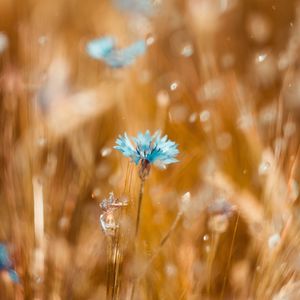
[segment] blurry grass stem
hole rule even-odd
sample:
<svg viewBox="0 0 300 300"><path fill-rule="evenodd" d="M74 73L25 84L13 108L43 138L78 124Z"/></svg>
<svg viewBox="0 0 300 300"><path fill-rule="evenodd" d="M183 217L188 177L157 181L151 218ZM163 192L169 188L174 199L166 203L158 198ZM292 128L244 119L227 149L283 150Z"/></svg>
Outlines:
<svg viewBox="0 0 300 300"><path fill-rule="evenodd" d="M133 284L131 299L132 300L134 296L134 293L136 286L142 278L147 272L149 268L152 264L155 259L162 249L163 247L169 239L173 232L174 232L184 213L190 200L190 193L186 193L182 198L182 204L179 211L176 216L175 220L174 220L169 229L161 240L158 246L154 252L152 254L144 270L139 275L135 280Z"/></svg>
<svg viewBox="0 0 300 300"><path fill-rule="evenodd" d="M230 247L229 256L226 267L222 287L220 298L222 300L224 296L224 293L227 280L229 269L233 253L233 247L235 242L237 230L239 220L240 216L239 213L238 213L235 224L233 235Z"/></svg>
<svg viewBox="0 0 300 300"><path fill-rule="evenodd" d="M119 230L115 229L113 235L108 237L108 259L107 280L106 300L111 300L118 299L119 291L119 272L120 260L121 256L120 253L119 234Z"/></svg>

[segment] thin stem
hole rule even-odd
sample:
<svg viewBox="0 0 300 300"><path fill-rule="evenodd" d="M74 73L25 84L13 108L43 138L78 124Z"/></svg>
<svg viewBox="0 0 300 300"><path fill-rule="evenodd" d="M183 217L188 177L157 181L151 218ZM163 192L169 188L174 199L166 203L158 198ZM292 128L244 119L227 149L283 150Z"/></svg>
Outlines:
<svg viewBox="0 0 300 300"><path fill-rule="evenodd" d="M144 191L144 184L145 180L143 179L141 179L140 189L139 193L138 202L137 214L135 230L135 239L137 238L139 229L140 221L141 210L143 197Z"/></svg>
<svg viewBox="0 0 300 300"><path fill-rule="evenodd" d="M209 267L208 272L208 279L207 292L209 297L210 297L211 287L212 272L213 264L216 254L217 248L219 241L219 233L213 233L212 238L212 249L210 257L209 255L208 264Z"/></svg>
<svg viewBox="0 0 300 300"><path fill-rule="evenodd" d="M113 270L113 278L112 280L113 284L112 299L117 299L117 292L118 288L117 283L118 283L119 267L119 235L117 234L116 238L115 236L114 250L113 263L114 261Z"/></svg>
<svg viewBox="0 0 300 300"><path fill-rule="evenodd" d="M139 230L140 220L141 210L143 197L144 191L144 187L145 179L141 178L141 182L140 187L138 201L137 216L136 220L135 233L135 238L134 251L134 255L136 251L136 243ZM136 284L136 280L134 280L132 284L132 287L130 299L133 300L134 298Z"/></svg>
<svg viewBox="0 0 300 300"><path fill-rule="evenodd" d="M235 241L237 230L239 218L239 214L238 213L237 217L233 234L233 237L231 243L229 255L229 259L228 259L225 271L225 274L222 286L222 289L220 299L223 299L225 288L227 280L228 273L230 264L231 262L233 251L233 246Z"/></svg>
<svg viewBox="0 0 300 300"><path fill-rule="evenodd" d="M108 263L107 276L107 280L106 299L109 300L113 300L117 299L118 295L118 284L119 270L120 256L119 251L120 253L119 244L119 230L115 230L113 236L108 237Z"/></svg>
<svg viewBox="0 0 300 300"><path fill-rule="evenodd" d="M175 230L183 214L182 210L181 212L180 210L176 216L176 217L168 231L164 236L160 242L158 247L154 253L153 253L148 262L147 265L144 270L134 281L132 287L131 294L131 298L129 299L133 300L134 295L136 286L141 279L146 273L148 269L151 265L158 254L162 248L168 240L171 235Z"/></svg>
<svg viewBox="0 0 300 300"><path fill-rule="evenodd" d="M179 211L175 219L169 229L160 242L156 250L151 256L144 270L139 276L136 280L137 281L138 281L144 276L148 269L150 267L154 260L157 256L172 234L175 230L183 214L183 212L181 211Z"/></svg>
<svg viewBox="0 0 300 300"><path fill-rule="evenodd" d="M111 286L112 268L113 244L113 239L114 238L110 237L108 239L108 249L107 247L108 252L108 256L107 273L107 279L106 294L106 298L107 300L111 299Z"/></svg>

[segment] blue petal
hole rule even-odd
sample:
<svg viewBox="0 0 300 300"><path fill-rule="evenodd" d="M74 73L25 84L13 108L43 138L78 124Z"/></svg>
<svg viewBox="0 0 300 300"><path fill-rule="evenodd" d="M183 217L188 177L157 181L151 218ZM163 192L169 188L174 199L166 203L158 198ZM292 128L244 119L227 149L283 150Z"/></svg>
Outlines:
<svg viewBox="0 0 300 300"><path fill-rule="evenodd" d="M120 135L118 139L116 141L117 146L114 146L114 150L115 149L121 152L125 156L130 158L137 164L139 163L140 157L132 145L126 133L122 136Z"/></svg>
<svg viewBox="0 0 300 300"><path fill-rule="evenodd" d="M17 283L21 282L20 281L19 277L16 271L12 269L9 269L8 272L10 277L13 282Z"/></svg>
<svg viewBox="0 0 300 300"><path fill-rule="evenodd" d="M10 267L11 265L11 261L9 257L8 250L7 252L7 248L4 244L0 244L0 269L5 269Z"/></svg>
<svg viewBox="0 0 300 300"><path fill-rule="evenodd" d="M179 152L177 148L178 145L172 141L170 141L166 135L162 139L159 130L152 136L148 130L144 133L139 132L137 136L132 138L136 145L136 149L135 150L126 133L125 132L124 137L121 136L117 139L115 149L116 149L122 152L124 156L129 157L137 164L141 159L145 159L152 163L157 165L161 167L178 161L176 157Z"/></svg>
<svg viewBox="0 0 300 300"><path fill-rule="evenodd" d="M113 50L115 46L115 41L113 37L101 37L103 38L93 40L88 43L86 47L86 50L87 52L92 58L97 59L105 59Z"/></svg>
<svg viewBox="0 0 300 300"><path fill-rule="evenodd" d="M145 134L143 134L140 132L138 133L137 138L133 138L134 142L136 143L137 147L139 150L144 152L150 150L150 148L152 141L152 137L148 129Z"/></svg>
<svg viewBox="0 0 300 300"><path fill-rule="evenodd" d="M108 55L104 57L105 62L111 67L114 68L119 68L127 66L133 64L137 57L145 53L146 49L146 45L145 41L141 40L136 42L128 47L123 49L111 51Z"/></svg>

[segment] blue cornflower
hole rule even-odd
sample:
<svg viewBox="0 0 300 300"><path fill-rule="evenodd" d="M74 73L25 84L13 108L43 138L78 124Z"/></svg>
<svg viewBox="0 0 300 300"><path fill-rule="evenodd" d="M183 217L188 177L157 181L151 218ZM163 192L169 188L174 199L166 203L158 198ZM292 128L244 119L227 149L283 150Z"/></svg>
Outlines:
<svg viewBox="0 0 300 300"><path fill-rule="evenodd" d="M12 281L16 282L14 283L19 283L19 277L15 270L13 269L11 260L10 259L7 249L7 248L4 243L0 243L0 271L7 271Z"/></svg>
<svg viewBox="0 0 300 300"><path fill-rule="evenodd" d="M164 168L167 165L179 161L175 158L179 152L177 148L178 145L174 142L169 140L166 134L162 139L159 130L152 136L148 130L145 134L138 133L137 137L131 137L134 142L135 146L134 147L126 133L122 136L121 134L116 141L116 145L114 148L120 151L125 156L130 158L136 165L141 161L142 168L149 169L151 164Z"/></svg>
<svg viewBox="0 0 300 300"><path fill-rule="evenodd" d="M119 68L128 66L134 63L137 57L145 53L146 51L146 44L144 40L140 40L134 43L129 46L119 50L116 46L116 42L114 38L109 36L93 40L87 43L86 50L91 57L95 59L104 61L107 65L113 68Z"/></svg>

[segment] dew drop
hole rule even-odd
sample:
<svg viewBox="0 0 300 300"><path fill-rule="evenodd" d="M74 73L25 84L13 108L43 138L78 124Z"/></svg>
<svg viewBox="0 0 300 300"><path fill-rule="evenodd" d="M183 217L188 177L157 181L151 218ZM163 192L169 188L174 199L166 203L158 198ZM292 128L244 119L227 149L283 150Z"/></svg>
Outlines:
<svg viewBox="0 0 300 300"><path fill-rule="evenodd" d="M146 42L147 46L153 45L155 41L155 37L151 34L150 33L146 39Z"/></svg>
<svg viewBox="0 0 300 300"><path fill-rule="evenodd" d="M170 86L170 90L173 91L175 91L178 87L178 82L176 81L174 82L172 82Z"/></svg>
<svg viewBox="0 0 300 300"><path fill-rule="evenodd" d="M157 104L161 107L167 107L170 103L170 97L167 91L163 90L162 90L160 91L159 91L156 98L157 102Z"/></svg>
<svg viewBox="0 0 300 300"><path fill-rule="evenodd" d="M208 241L209 239L209 235L207 234L206 233L203 237L204 242L205 241Z"/></svg>
<svg viewBox="0 0 300 300"><path fill-rule="evenodd" d="M173 264L167 264L165 268L165 272L167 276L171 277L176 276L177 272L177 267Z"/></svg>
<svg viewBox="0 0 300 300"><path fill-rule="evenodd" d="M269 249L272 249L276 247L280 241L280 235L278 233L274 233L276 234L271 235L268 240L268 243Z"/></svg>
<svg viewBox="0 0 300 300"><path fill-rule="evenodd" d="M191 44L187 44L185 45L184 45L181 51L181 55L185 57L189 57L193 55L194 51L194 49L192 45Z"/></svg>
<svg viewBox="0 0 300 300"><path fill-rule="evenodd" d="M260 163L258 170L259 175L266 175L269 171L271 166L269 162L265 161L264 161Z"/></svg>
<svg viewBox="0 0 300 300"><path fill-rule="evenodd" d="M211 231L217 232L218 233L222 233L226 231L228 227L229 223L228 218L226 215L222 214L217 214L219 215L212 216L209 220L208 225Z"/></svg>
<svg viewBox="0 0 300 300"><path fill-rule="evenodd" d="M203 122L203 123L208 121L210 118L210 112L206 110L205 110L201 112L199 116L201 122Z"/></svg>
<svg viewBox="0 0 300 300"><path fill-rule="evenodd" d="M262 62L265 61L266 57L267 59L267 54L263 53L261 54L260 54L256 57L256 61L258 62Z"/></svg>
<svg viewBox="0 0 300 300"><path fill-rule="evenodd" d="M193 112L195 113L192 113L189 117L189 121L190 123L194 123L197 119L197 113Z"/></svg>
<svg viewBox="0 0 300 300"><path fill-rule="evenodd" d="M94 188L94 190L92 192L92 197L93 199L99 197L101 194L101 189L97 187L98 188Z"/></svg>
<svg viewBox="0 0 300 300"><path fill-rule="evenodd" d="M104 147L101 151L101 153L102 157L106 157L110 155L112 151L112 149L108 147Z"/></svg>

